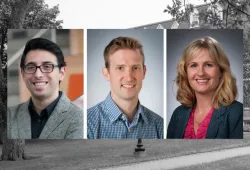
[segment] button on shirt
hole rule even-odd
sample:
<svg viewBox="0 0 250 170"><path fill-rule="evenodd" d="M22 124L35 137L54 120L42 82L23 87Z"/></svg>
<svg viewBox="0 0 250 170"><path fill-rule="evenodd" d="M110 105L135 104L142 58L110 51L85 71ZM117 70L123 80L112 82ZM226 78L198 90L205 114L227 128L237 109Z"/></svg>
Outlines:
<svg viewBox="0 0 250 170"><path fill-rule="evenodd" d="M39 137L44 127L50 116L57 104L62 94L62 92L59 92L59 94L57 98L54 101L41 111L40 115L37 113L34 107L32 100L30 100L29 107L28 107L31 118L31 133L32 139L40 138Z"/></svg>
<svg viewBox="0 0 250 170"><path fill-rule="evenodd" d="M148 139L163 139L163 118L145 107L139 103L138 106L137 111L131 123L130 124L125 114L120 110L111 97L110 93L106 99L102 102L87 110L87 126L88 138L91 139L109 138L112 139L135 139L139 138Z"/></svg>

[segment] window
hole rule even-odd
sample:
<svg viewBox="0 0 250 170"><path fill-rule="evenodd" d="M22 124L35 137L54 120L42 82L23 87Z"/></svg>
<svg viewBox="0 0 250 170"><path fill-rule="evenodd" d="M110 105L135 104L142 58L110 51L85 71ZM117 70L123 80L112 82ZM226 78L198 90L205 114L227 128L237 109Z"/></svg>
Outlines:
<svg viewBox="0 0 250 170"><path fill-rule="evenodd" d="M192 24L191 22L192 27L199 27L199 18L198 14L194 14L193 17Z"/></svg>
<svg viewBox="0 0 250 170"><path fill-rule="evenodd" d="M28 37L27 36L27 31L25 30L21 30L19 31L13 31L12 36L13 39L20 39Z"/></svg>
<svg viewBox="0 0 250 170"><path fill-rule="evenodd" d="M199 12L195 7L192 13L190 13L190 28L191 28L199 27Z"/></svg>

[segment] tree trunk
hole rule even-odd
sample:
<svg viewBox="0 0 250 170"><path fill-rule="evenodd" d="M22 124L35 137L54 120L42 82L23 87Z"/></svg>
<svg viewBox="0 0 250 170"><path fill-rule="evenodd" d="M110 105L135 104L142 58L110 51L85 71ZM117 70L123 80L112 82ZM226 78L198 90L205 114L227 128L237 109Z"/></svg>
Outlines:
<svg viewBox="0 0 250 170"><path fill-rule="evenodd" d="M36 3L44 5L44 0L1 0L0 5L0 62L0 143L3 143L2 154L1 158L5 160L14 160L27 159L27 158L24 153L25 140L11 140L7 139L7 87L6 70L3 71L3 68L1 67L1 63L6 63L7 57L4 57L7 52L2 49L7 42L7 28L18 29L22 29L27 13L32 5L35 5ZM60 24L51 25L49 24L45 26L49 28L54 28L61 27ZM32 159L37 157L29 157L28 159ZM55 14L57 14L59 11L56 10ZM40 7L39 10L43 10Z"/></svg>
<svg viewBox="0 0 250 170"><path fill-rule="evenodd" d="M1 132L0 133L1 137L0 138L2 141L3 145L1 159L4 160L18 160L25 159L24 149L25 141L23 140L13 140L7 139L7 80L8 79L4 78L8 76L6 75L1 74L0 77L0 124L1 122L0 130ZM0 50L2 53L1 55L0 53L1 58L0 60L4 59L3 58L3 53L7 51ZM2 38L7 38L7 33L6 31L6 35L2 36ZM1 61L0 61L1 64L3 62ZM0 69L2 69L1 66Z"/></svg>
<svg viewBox="0 0 250 170"><path fill-rule="evenodd" d="M7 139L7 131L6 129L3 133L3 143L2 154L1 159L4 160L13 160L13 161L26 159L26 156L24 152L25 141L23 140L11 140Z"/></svg>
<svg viewBox="0 0 250 170"><path fill-rule="evenodd" d="M0 127L1 132L0 133L2 136L2 141L3 145L1 159L4 160L19 160L26 159L26 157L24 153L25 140L13 140L7 139L7 101L6 103L7 97L3 98L1 94L2 100L1 105L4 104L4 106L0 106L1 107L3 107L0 114L1 114L0 118L2 119L2 123L3 127L1 129ZM9 22L10 28L17 28L15 29L21 28L26 14L29 8L32 1L33 0L11 0L13 1L9 1L11 5L11 13L12 11L11 17ZM1 29L2 38L1 43L1 52L0 56L2 61L5 52L7 51L3 51L4 38L8 39L7 38L7 32L6 30L6 35L3 31L3 29ZM6 93L3 96L7 96L7 89L8 88L1 87L2 91L2 89L6 89L6 90L0 92L2 93ZM1 74L0 77L1 80L8 80L3 78L8 76L6 75ZM2 67L0 67L1 71L3 74L2 70ZM5 85L7 86L7 81ZM1 83L1 86L3 84L5 83Z"/></svg>

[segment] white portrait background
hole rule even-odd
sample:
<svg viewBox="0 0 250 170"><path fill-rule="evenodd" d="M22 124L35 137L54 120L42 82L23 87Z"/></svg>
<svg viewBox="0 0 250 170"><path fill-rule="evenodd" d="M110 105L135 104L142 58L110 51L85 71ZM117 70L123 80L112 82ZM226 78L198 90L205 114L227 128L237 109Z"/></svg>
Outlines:
<svg viewBox="0 0 250 170"><path fill-rule="evenodd" d="M139 99L142 105L153 111L157 114L163 117L163 67L164 63L163 56L163 30L138 30L134 29L128 30L104 30L98 29L92 30L88 29L87 32L87 109L97 104L102 101L106 98L110 91L110 86L109 81L105 80L102 74L102 69L105 65L104 61L103 52L105 48L111 40L119 36L127 36L132 37L138 40L143 46L145 58L145 63L147 70L143 83L142 88L139 94Z"/></svg>

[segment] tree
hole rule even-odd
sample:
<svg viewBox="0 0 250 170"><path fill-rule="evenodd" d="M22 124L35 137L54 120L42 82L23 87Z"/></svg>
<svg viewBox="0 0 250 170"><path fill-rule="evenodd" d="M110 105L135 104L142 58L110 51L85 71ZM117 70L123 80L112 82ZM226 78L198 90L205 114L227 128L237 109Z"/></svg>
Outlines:
<svg viewBox="0 0 250 170"><path fill-rule="evenodd" d="M243 58L244 64L243 68L244 72L243 80L244 80L243 84L244 88L244 107L250 108L250 82L249 84L250 78L250 4L249 0L204 0L204 2L208 7L200 11L198 15L200 23L199 24L199 28L232 29L243 29L243 35L244 53ZM189 15L194 12L194 4L186 4L186 0L173 0L172 6L168 5L164 11L173 16L173 20L175 20L178 22L188 21L188 22L192 28L192 23L189 22ZM219 9L217 4L221 4L222 10ZM223 14L223 18L219 17Z"/></svg>
<svg viewBox="0 0 250 170"><path fill-rule="evenodd" d="M4 160L13 160L28 159L24 152L25 140L11 140L7 139L7 78L6 80L7 74L6 70L7 56L6 48L7 46L7 29L10 28L18 29L25 28L42 28L46 29L57 28L62 28L61 24L64 22L61 20L56 20L59 13L59 5L49 8L47 4L45 4L44 0L3 0L0 4L0 67L0 83L0 94L1 92L0 101L0 140L3 144L3 146L1 158Z"/></svg>
<svg viewBox="0 0 250 170"><path fill-rule="evenodd" d="M3 136L2 135L6 125L6 114L7 98L7 83L6 76L7 70L5 66L4 68L4 62L5 64L7 60L7 56L5 51L4 53L5 48L5 44L7 44L7 38L5 37L7 33L6 34L7 29L1 29L0 40L1 45L0 46L0 83L0 114L0 142L2 143Z"/></svg>
<svg viewBox="0 0 250 170"><path fill-rule="evenodd" d="M250 3L246 0L237 0L230 2L230 0L204 0L205 5L206 4L207 8L204 8L199 11L200 28L215 28L219 29L224 28L234 28L232 29L242 28L247 25L248 22L249 24L250 14ZM168 5L164 11L165 12L172 15L174 20L179 21L177 22L189 21L189 15L194 12L194 5L192 4L187 4L186 5L185 0L173 0L173 2L172 6ZM222 8L222 10L218 8L218 3ZM221 14L223 15L223 19L222 20L220 16ZM192 23L189 24L192 25Z"/></svg>
<svg viewBox="0 0 250 170"><path fill-rule="evenodd" d="M59 20L56 20L57 15L58 17L59 11L59 5L49 8L47 4L44 3L44 0L37 0L32 2L26 14L23 25L23 28L27 29L28 28L45 28L50 29L55 28L59 29L63 27L61 25L63 21Z"/></svg>

